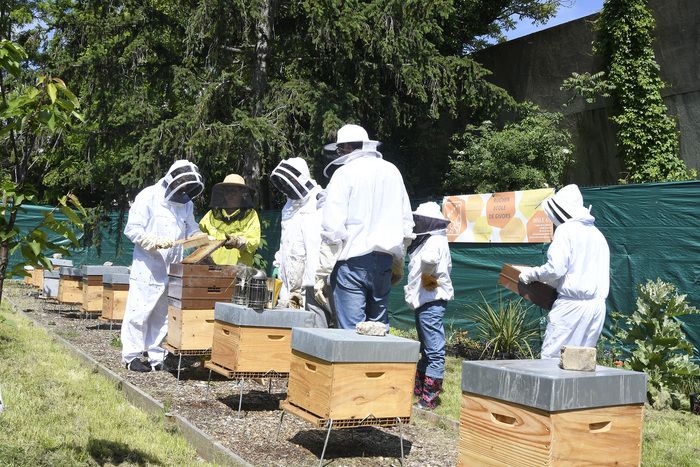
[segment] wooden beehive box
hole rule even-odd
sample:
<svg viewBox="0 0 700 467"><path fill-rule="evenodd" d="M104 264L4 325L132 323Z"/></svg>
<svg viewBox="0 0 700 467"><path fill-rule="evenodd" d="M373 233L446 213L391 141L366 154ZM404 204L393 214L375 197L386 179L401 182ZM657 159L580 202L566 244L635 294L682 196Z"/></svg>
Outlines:
<svg viewBox="0 0 700 467"><path fill-rule="evenodd" d="M598 366L596 372L585 372L561 370L556 359L537 360L485 361L463 362L459 449L458 465L520 466L609 465L640 466L643 416L643 406L646 396L646 374Z"/></svg>
<svg viewBox="0 0 700 467"><path fill-rule="evenodd" d="M123 320L129 288L129 274L109 273L102 276L103 283L102 306L101 317L106 320L117 321Z"/></svg>
<svg viewBox="0 0 700 467"><path fill-rule="evenodd" d="M520 269L530 267L517 265L504 264L500 273L498 283L534 304L550 311L558 295L555 288L547 284L540 282L532 282L526 285L519 281Z"/></svg>
<svg viewBox="0 0 700 467"><path fill-rule="evenodd" d="M110 273L125 274L129 272L128 268L123 266L84 265L81 267L82 277L82 301L81 310L86 313L101 313L103 304L103 276Z"/></svg>
<svg viewBox="0 0 700 467"><path fill-rule="evenodd" d="M413 387L417 361L419 357L420 344L416 341L391 335L380 337L359 335L353 330L329 329L307 329L295 328L292 333L292 354L286 403L292 405L323 419L346 420L358 420L370 416L378 418L407 418L411 416Z"/></svg>
<svg viewBox="0 0 700 467"><path fill-rule="evenodd" d="M173 347L180 350L206 350L212 348L212 344L214 329L214 309L180 309L171 305L168 308L168 326L167 343Z"/></svg>
<svg viewBox="0 0 700 467"><path fill-rule="evenodd" d="M42 268L34 268L31 272L31 285L38 288L43 289L43 279L44 269Z"/></svg>
<svg viewBox="0 0 700 467"><path fill-rule="evenodd" d="M82 303L82 271L78 268L64 266L60 268L60 277L57 301L65 303L75 304Z"/></svg>
<svg viewBox="0 0 700 467"><path fill-rule="evenodd" d="M215 314L214 333L211 360L212 363L229 371L264 373L272 371L279 373L289 373L291 354L291 327L312 327L314 320L314 313L305 311L285 309L275 309L255 310L244 306L227 303L217 303Z"/></svg>
<svg viewBox="0 0 700 467"><path fill-rule="evenodd" d="M230 302L233 295L233 285L238 267L232 266L186 264L177 263L170 266L168 291L169 305L182 310L188 309L195 310L213 310L216 301Z"/></svg>

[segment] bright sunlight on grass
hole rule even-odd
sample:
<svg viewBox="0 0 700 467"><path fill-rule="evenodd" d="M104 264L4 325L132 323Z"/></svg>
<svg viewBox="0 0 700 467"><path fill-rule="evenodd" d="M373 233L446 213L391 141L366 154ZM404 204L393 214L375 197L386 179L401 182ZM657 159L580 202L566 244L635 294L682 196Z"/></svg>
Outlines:
<svg viewBox="0 0 700 467"><path fill-rule="evenodd" d="M165 429L162 420L153 419L128 403L122 394L107 380L80 366L79 362L72 358L41 329L32 326L31 322L10 311L4 304L0 309L0 389L5 406L4 412L0 413L0 465L26 466L49 465L201 465L194 450L182 437Z"/></svg>

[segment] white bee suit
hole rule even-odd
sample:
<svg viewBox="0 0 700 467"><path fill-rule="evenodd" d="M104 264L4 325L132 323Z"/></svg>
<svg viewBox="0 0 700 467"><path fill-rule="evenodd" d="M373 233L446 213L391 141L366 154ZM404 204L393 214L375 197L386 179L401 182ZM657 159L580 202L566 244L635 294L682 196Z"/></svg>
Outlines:
<svg viewBox="0 0 700 467"><path fill-rule="evenodd" d="M122 351L122 358L125 364L141 356L144 350L148 352L149 362L153 365L162 362L165 356L165 350L159 347L167 332L167 293L169 264L182 261L183 251L181 246L159 249L145 249L142 245L144 238L154 237L171 240L180 240L200 231L193 215L193 203L178 204L165 201L166 188L161 181L142 190L136 197L130 209L124 233L134 244L133 261L131 268L128 297L121 331Z"/></svg>
<svg viewBox="0 0 700 467"><path fill-rule="evenodd" d="M557 226L547 254L548 260L546 264L521 273L521 281L528 283L533 280L554 284L559 295L550 311L541 354L541 358L559 358L561 346L567 345L595 347L605 322L606 307L605 303L609 290L609 273L610 257L609 248L604 236L594 225L595 219L583 205L583 200L576 185L567 185L554 196L544 201L543 206L548 215Z"/></svg>

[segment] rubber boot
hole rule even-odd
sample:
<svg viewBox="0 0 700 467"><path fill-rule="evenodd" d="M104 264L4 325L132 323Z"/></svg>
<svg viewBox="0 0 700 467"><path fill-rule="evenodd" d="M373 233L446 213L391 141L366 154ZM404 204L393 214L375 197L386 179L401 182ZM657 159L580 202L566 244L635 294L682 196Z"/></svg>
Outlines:
<svg viewBox="0 0 700 467"><path fill-rule="evenodd" d="M442 391L442 387L443 379L434 379L426 376L424 380L423 390L418 405L421 408L427 410L433 410L437 405L439 396Z"/></svg>
<svg viewBox="0 0 700 467"><path fill-rule="evenodd" d="M414 395L419 397L422 395L425 376L426 375L420 372L418 370L415 375L415 379L413 393Z"/></svg>

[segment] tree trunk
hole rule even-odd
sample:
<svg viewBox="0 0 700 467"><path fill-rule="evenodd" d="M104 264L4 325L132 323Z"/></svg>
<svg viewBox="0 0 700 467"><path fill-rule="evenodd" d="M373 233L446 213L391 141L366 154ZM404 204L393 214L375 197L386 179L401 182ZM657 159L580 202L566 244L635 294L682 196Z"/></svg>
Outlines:
<svg viewBox="0 0 700 467"><path fill-rule="evenodd" d="M256 47L253 59L252 80L251 86L252 92L251 113L252 117L260 117L263 113L263 101L267 91L268 79L269 41L274 33L272 28L274 12L273 0L260 0L260 14L255 24ZM247 184L255 189L257 194L261 196L261 187L262 163L264 146L262 142L256 141L251 137L244 159L244 167L243 176Z"/></svg>
<svg viewBox="0 0 700 467"><path fill-rule="evenodd" d="M8 246L7 242L2 242L0 245L0 305L2 302L3 292L4 280L7 268L9 261Z"/></svg>

